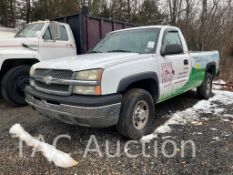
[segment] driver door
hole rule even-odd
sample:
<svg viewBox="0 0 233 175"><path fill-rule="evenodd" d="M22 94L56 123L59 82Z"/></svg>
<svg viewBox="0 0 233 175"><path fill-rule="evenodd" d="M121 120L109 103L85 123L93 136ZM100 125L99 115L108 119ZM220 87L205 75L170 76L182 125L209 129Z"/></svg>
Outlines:
<svg viewBox="0 0 233 175"><path fill-rule="evenodd" d="M188 90L189 76L190 78L191 68L191 59L189 54L188 53L184 53L184 49L182 43L181 37L180 36L179 31L172 29L174 30L169 30L165 31L163 38L163 40L161 50L165 49L168 45L180 45L183 51L182 53L176 54L170 54L163 56L162 56L160 65L161 69L160 69L162 76L162 80L163 98L166 99L173 97Z"/></svg>
<svg viewBox="0 0 233 175"><path fill-rule="evenodd" d="M75 51L72 40L69 39L69 37L66 26L59 23L60 37L55 40L56 39L53 39L51 31L51 26L49 25L46 30L44 34L40 40L39 41L39 53L42 59L51 59L68 56L73 55L74 55Z"/></svg>

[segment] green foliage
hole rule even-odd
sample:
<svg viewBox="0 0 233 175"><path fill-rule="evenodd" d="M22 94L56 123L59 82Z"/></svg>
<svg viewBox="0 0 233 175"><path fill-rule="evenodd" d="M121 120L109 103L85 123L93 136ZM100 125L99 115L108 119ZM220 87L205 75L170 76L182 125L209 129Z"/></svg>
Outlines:
<svg viewBox="0 0 233 175"><path fill-rule="evenodd" d="M157 6L158 1L152 0L146 0L139 2L140 1L130 0L116 0L112 1L102 0L90 0L89 3L90 14L94 16L98 16L116 20L146 25L147 24L161 24L165 15L161 14L158 9L158 4Z"/></svg>
<svg viewBox="0 0 233 175"><path fill-rule="evenodd" d="M0 0L0 23L4 26L13 26L12 22L15 23L15 19L23 20L27 22L46 19L52 19L56 17L69 15L79 13L84 0ZM112 1L106 0L88 0L90 15L96 16L128 22L140 24L160 24L165 16L159 12L157 4L158 1L152 0L137 1L133 0L116 0Z"/></svg>
<svg viewBox="0 0 233 175"><path fill-rule="evenodd" d="M137 14L139 17L139 23L141 24L152 25L161 24L165 16L166 15L161 14L158 9L158 7L156 3L157 1L156 2L153 0L145 0L142 5L140 12Z"/></svg>
<svg viewBox="0 0 233 175"><path fill-rule="evenodd" d="M222 5L217 1L213 4L206 4L207 0L201 0L199 2L192 0L88 0L89 10L89 15L133 23L140 25L149 25L172 24L181 28L189 45L191 50L204 50L219 49L223 54L226 43L232 43L232 34L233 28L232 21L233 17L232 8L232 3L227 0L223 0L229 3ZM0 25L10 27L15 27L17 19L23 20L27 22L40 20L51 19L62 16L80 13L84 0L0 0ZM201 11L198 14L197 11Z"/></svg>
<svg viewBox="0 0 233 175"><path fill-rule="evenodd" d="M64 16L77 13L80 12L80 1L76 0L39 0L35 2L32 7L32 20L33 20L52 19L53 18L61 16Z"/></svg>

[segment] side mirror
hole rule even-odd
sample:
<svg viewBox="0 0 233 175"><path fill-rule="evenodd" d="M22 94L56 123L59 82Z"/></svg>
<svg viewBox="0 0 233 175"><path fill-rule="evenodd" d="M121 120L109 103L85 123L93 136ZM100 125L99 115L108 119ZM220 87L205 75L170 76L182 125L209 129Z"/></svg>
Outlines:
<svg viewBox="0 0 233 175"><path fill-rule="evenodd" d="M58 22L51 22L50 25L50 29L53 40L56 40L60 38L60 31Z"/></svg>
<svg viewBox="0 0 233 175"><path fill-rule="evenodd" d="M161 51L161 55L163 56L168 55L180 54L184 52L183 51L182 47L178 44L170 44L172 45L167 45L164 51Z"/></svg>

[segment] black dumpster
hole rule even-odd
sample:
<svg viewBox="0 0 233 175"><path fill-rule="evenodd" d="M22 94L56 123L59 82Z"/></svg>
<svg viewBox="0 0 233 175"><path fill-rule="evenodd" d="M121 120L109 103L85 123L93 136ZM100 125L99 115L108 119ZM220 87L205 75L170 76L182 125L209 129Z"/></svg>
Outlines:
<svg viewBox="0 0 233 175"><path fill-rule="evenodd" d="M74 15L67 16L54 19L53 18L54 21L63 22L69 24L74 35L77 47L77 52L78 54L82 54L86 53L89 49L93 48L106 34L112 31L133 27L136 26L133 24L117 21L101 18L80 14L76 14Z"/></svg>

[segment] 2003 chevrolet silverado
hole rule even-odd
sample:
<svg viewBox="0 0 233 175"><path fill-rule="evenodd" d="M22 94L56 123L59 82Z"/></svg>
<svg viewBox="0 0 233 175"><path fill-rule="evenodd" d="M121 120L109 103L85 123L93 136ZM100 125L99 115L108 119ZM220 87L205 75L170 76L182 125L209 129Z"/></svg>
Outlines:
<svg viewBox="0 0 233 175"><path fill-rule="evenodd" d="M147 27L140 27L116 31L108 34L103 40L98 43L91 53L84 55L64 58L42 62L35 65L31 68L30 75L30 85L26 89L26 101L35 109L45 116L56 118L66 123L92 127L106 127L117 125L118 131L123 135L129 138L136 139L152 132L153 127L156 116L155 105L192 89L197 88L197 93L203 98L208 99L211 95L213 78L219 73L219 54L217 51L209 52L200 52L190 53L180 29L169 26L151 26Z"/></svg>
<svg viewBox="0 0 233 175"><path fill-rule="evenodd" d="M49 21L40 21L27 24L16 34L14 38L2 39L0 41L0 95L2 95L6 102L15 106L22 106L27 105L24 94L25 87L29 84L29 72L32 65L41 61L62 57L70 57L85 53L109 32L118 29L128 28L135 25L122 22L89 16L83 13L64 17L61 17L56 20L61 22Z"/></svg>

